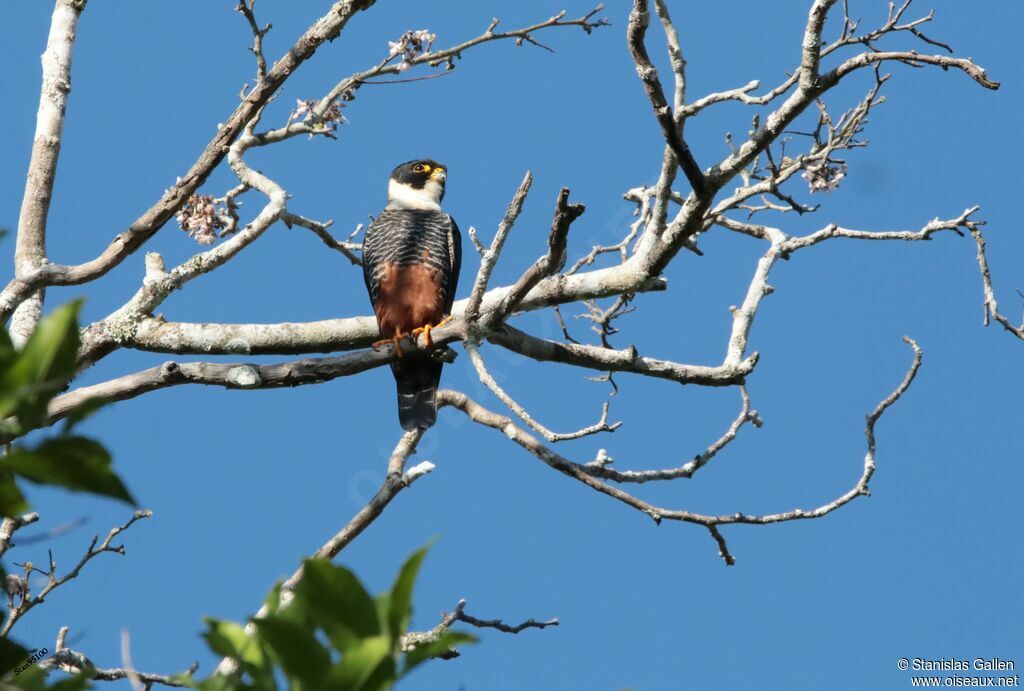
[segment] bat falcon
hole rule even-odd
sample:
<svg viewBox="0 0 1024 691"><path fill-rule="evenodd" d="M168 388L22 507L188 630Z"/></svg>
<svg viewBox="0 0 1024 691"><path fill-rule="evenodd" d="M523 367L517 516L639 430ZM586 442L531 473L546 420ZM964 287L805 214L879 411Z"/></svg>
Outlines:
<svg viewBox="0 0 1024 691"><path fill-rule="evenodd" d="M447 177L447 167L431 159L420 159L403 163L394 169L388 182L388 204L368 228L363 245L363 275L382 339L377 343L393 342L400 357L391 366L397 386L399 420L404 430L427 429L436 421L436 395L443 364L425 350L401 351L400 341L404 336L424 333L429 345L430 331L450 318L461 266L461 235L455 220L441 209Z"/></svg>

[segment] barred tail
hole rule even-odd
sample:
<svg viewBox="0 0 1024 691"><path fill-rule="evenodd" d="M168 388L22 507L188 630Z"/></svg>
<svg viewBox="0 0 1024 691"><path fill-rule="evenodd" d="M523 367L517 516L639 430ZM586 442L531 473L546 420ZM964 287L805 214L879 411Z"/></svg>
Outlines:
<svg viewBox="0 0 1024 691"><path fill-rule="evenodd" d="M400 423L404 430L427 429L436 422L436 395L443 364L435 361L423 352L412 352L405 355L391 365L397 386L398 410Z"/></svg>

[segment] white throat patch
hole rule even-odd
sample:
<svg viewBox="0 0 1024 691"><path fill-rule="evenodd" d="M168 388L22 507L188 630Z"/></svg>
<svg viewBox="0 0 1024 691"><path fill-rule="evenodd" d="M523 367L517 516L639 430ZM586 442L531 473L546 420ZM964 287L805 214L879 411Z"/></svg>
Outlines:
<svg viewBox="0 0 1024 691"><path fill-rule="evenodd" d="M429 210L441 210L440 203L444 190L439 182L432 180L428 180L422 189L417 189L407 184L400 183L391 178L388 187L388 208L395 208Z"/></svg>

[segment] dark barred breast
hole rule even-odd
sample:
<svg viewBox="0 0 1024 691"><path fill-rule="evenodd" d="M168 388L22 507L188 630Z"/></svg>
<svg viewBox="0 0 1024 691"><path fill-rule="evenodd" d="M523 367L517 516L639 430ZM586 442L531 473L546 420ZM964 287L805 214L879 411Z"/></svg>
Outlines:
<svg viewBox="0 0 1024 691"><path fill-rule="evenodd" d="M381 280L387 270L388 265L405 266L416 264L427 265L440 271L441 277L441 288L449 308L454 299L461 259L461 240L458 228L451 216L440 211L407 209L385 209L367 230L363 248L363 266L364 278L372 300L376 305Z"/></svg>

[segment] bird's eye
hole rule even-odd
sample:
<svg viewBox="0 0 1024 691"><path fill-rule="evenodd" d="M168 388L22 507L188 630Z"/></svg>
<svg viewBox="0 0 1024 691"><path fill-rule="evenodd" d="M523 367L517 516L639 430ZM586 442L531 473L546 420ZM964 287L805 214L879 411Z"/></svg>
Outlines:
<svg viewBox="0 0 1024 691"><path fill-rule="evenodd" d="M414 172L423 172L426 170L426 166L422 164L417 164L413 167Z"/></svg>

